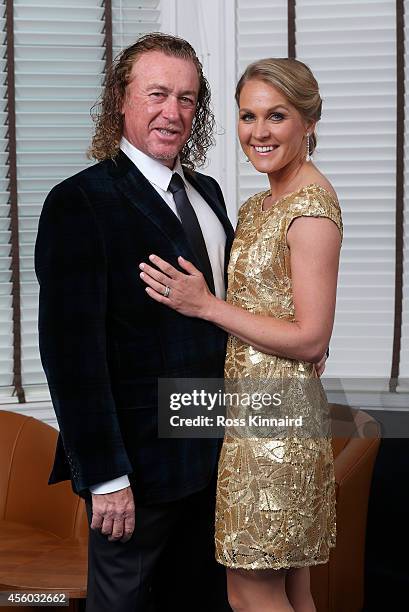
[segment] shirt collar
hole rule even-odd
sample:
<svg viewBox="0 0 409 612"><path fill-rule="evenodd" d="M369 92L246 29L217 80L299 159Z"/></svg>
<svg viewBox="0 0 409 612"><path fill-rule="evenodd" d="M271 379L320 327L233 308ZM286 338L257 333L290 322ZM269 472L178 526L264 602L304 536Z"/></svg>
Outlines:
<svg viewBox="0 0 409 612"><path fill-rule="evenodd" d="M184 175L182 166L179 157L177 159L174 168L172 170L157 160L150 157L138 149L133 145L124 137L122 137L120 143L120 148L131 160L138 168L148 181L166 192L173 174L174 172L178 173L184 181L185 187L187 190L189 186Z"/></svg>

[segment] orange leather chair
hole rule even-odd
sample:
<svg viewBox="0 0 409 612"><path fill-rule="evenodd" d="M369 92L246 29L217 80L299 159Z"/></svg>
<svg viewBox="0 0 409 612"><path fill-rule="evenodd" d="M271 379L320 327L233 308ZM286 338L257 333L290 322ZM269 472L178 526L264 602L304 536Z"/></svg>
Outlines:
<svg viewBox="0 0 409 612"><path fill-rule="evenodd" d="M0 410L0 590L66 592L71 598L70 610L76 610L77 601L86 596L86 582L87 524L84 503L72 491L68 482L48 487L47 481L55 447L57 434L54 429L32 418ZM318 612L360 612L363 606L364 594L364 558L367 509L372 472L380 442L380 428L376 421L363 411L332 404L331 409L337 504L337 546L332 550L328 564L311 567L311 587Z"/></svg>
<svg viewBox="0 0 409 612"><path fill-rule="evenodd" d="M79 599L86 596L88 530L84 502L73 493L68 481L49 487L47 483L56 443L57 433L55 429L33 418L0 410L0 591L65 592L71 599L69 610L75 610ZM39 610L38 606L24 609Z"/></svg>
<svg viewBox="0 0 409 612"><path fill-rule="evenodd" d="M331 404L332 444L334 459L336 489L337 539L335 548L331 550L329 562L324 565L318 565L310 568L312 593L318 612L361 612L364 604L364 557L368 501L373 470L380 443L381 430L379 424L369 415L363 411L340 405Z"/></svg>

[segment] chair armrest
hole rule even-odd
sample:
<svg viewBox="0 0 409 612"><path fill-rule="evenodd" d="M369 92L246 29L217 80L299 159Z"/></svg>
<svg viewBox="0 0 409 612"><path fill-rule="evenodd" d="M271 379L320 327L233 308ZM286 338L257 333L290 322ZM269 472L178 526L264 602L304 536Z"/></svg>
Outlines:
<svg viewBox="0 0 409 612"><path fill-rule="evenodd" d="M338 486L342 486L347 479L353 479L355 474L359 473L363 465L368 464L368 458L374 460L369 464L370 474L366 474L369 480L368 485L370 485L370 480L372 473L373 465L380 443L380 438L351 438L348 443L335 459L334 464L335 480Z"/></svg>
<svg viewBox="0 0 409 612"><path fill-rule="evenodd" d="M329 568L329 574L330 592L332 597L337 597L339 601L332 600L330 609L339 610L350 609L358 610L362 609L364 598L364 560L368 501L373 469L380 442L379 438L356 438L350 440L334 461L336 488L337 533L336 547L331 553L331 562Z"/></svg>

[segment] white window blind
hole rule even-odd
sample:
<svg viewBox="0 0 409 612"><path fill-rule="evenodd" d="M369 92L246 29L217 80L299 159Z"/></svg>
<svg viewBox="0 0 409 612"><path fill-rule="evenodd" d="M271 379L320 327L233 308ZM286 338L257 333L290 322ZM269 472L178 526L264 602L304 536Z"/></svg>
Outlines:
<svg viewBox="0 0 409 612"><path fill-rule="evenodd" d="M403 283L403 300L402 329L401 348L400 365L399 390L409 391L409 117L408 104L405 104L406 108L405 125L405 189L404 212L404 249L403 268L404 272ZM409 11L409 0L405 0L404 4L405 14L405 102L409 102L409 29L408 25Z"/></svg>
<svg viewBox="0 0 409 612"><path fill-rule="evenodd" d="M340 270L336 318L331 345L331 357L327 365L327 375L344 379L344 384L363 389L385 388L390 374L394 319L395 255L395 170L396 148L396 60L395 1L363 0L357 2L348 0L298 0L296 4L296 56L311 67L319 82L323 99L323 118L318 127L318 148L315 157L318 166L332 181L338 193L343 213L345 231Z"/></svg>
<svg viewBox="0 0 409 612"><path fill-rule="evenodd" d="M113 38L113 58L124 48L134 43L137 37L145 33L152 31L160 31L161 27L161 4L160 0L129 0L112 0Z"/></svg>
<svg viewBox="0 0 409 612"><path fill-rule="evenodd" d="M36 0L14 0L17 161L19 216L22 352L22 382L27 401L44 399L49 395L39 357L37 323L38 286L34 271L33 252L39 216L45 196L56 183L77 172L89 163L85 155L90 139L92 127L90 108L99 94L104 66L104 10L101 0L46 0L41 4Z"/></svg>
<svg viewBox="0 0 409 612"><path fill-rule="evenodd" d="M86 156L93 129L90 109L100 94L105 68L105 17L103 0L14 0L15 77L18 199L19 217L21 314L22 382L27 402L49 400L49 393L39 357L37 323L38 303L38 286L34 271L34 247L39 215L46 195L54 185L91 163ZM3 120L0 191L0 402L17 400L12 395L13 362L12 295L10 261L10 233L7 152L5 100L2 112ZM130 0L113 0L113 54L134 41L140 33L160 29L160 0L141 0L136 4ZM5 34L1 33L3 79L2 90L5 99ZM5 22L2 15L2 31Z"/></svg>
<svg viewBox="0 0 409 612"><path fill-rule="evenodd" d="M7 149L8 142L7 137L7 108L6 65L5 1L0 2L0 22L1 30L0 34L1 72L1 91L2 103L0 111L1 115L0 166L0 402L12 400L13 386L13 323L10 244L11 240L10 219L10 195L8 191L8 167L7 162L8 158Z"/></svg>
<svg viewBox="0 0 409 612"><path fill-rule="evenodd" d="M256 60L267 57L287 57L287 0L237 0L236 19L237 35L237 64L238 70L237 79L240 77L247 65ZM239 144L238 151L238 186L239 206L245 202L250 196L269 187L267 176L257 172L246 160Z"/></svg>

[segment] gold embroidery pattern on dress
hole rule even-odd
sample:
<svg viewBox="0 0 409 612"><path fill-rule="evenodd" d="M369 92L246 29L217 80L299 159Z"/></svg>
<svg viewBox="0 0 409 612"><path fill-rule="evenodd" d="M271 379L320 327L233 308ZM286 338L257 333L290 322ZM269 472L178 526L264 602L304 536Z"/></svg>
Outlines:
<svg viewBox="0 0 409 612"><path fill-rule="evenodd" d="M237 436L227 431L220 458L216 510L216 559L228 567L258 569L307 566L327 562L330 548L334 546L336 537L335 506L335 489L331 443L328 437L307 438L294 435L274 439ZM323 188L314 184L282 198L267 211L262 211L262 204L269 191L254 195L242 206L228 270L229 278L227 301L252 312L294 321L294 311L289 252L285 236L291 223L298 216L328 217L337 225L342 235L342 223L339 205L333 196ZM328 417L328 407L325 396L312 364L264 354L231 335L228 340L225 368L226 382L237 381L237 387L244 386L247 380L260 392L265 380L289 380L294 399L293 409L319 421ZM315 379L310 389L307 381Z"/></svg>

